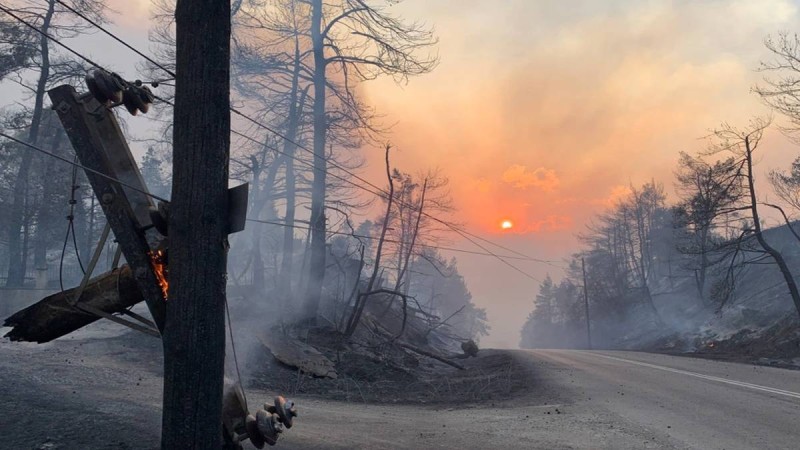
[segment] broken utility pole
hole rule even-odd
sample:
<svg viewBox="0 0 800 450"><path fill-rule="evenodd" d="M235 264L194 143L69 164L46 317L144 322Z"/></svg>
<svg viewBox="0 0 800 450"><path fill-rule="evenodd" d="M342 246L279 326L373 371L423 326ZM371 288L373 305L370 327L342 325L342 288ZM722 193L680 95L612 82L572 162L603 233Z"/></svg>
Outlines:
<svg viewBox="0 0 800 450"><path fill-rule="evenodd" d="M61 337L102 318L101 316L82 309L86 306L107 314L122 313L132 306L142 301L142 295L129 267L125 265L120 268L99 276L86 286L80 296L78 307L73 307L73 301L77 296L78 287L55 293L7 318L4 325L14 328L4 336L14 341L25 341L43 343Z"/></svg>
<svg viewBox="0 0 800 450"><path fill-rule="evenodd" d="M177 0L175 13L176 33L176 78L173 138L173 183L169 219L169 296L164 341L164 392L161 448L170 450L179 448L218 449L222 447L222 413L225 340L226 265L228 223L228 173L230 134L229 74L230 70L230 0Z"/></svg>
<svg viewBox="0 0 800 450"><path fill-rule="evenodd" d="M99 201L115 237L129 266L158 329L163 332L166 309L162 290L153 268L150 252L158 246L163 237L154 230L148 212L154 205L150 197L146 194L147 190L137 166L114 114L90 94L79 96L71 85L63 85L50 90L48 94L63 126L82 165L87 168L86 175Z"/></svg>

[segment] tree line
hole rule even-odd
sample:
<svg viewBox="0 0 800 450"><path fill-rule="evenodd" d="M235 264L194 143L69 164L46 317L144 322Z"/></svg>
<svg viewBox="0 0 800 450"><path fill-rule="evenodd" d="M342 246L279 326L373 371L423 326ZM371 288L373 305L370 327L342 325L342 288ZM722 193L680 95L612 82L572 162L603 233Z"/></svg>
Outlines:
<svg viewBox="0 0 800 450"><path fill-rule="evenodd" d="M587 321L594 341L606 346L619 346L626 342L646 343L678 330L686 324L718 313L735 300L745 274L749 268L764 264L781 277L783 298L800 314L800 295L797 284L796 258L800 247L800 235L794 218L800 211L800 156L787 169L770 171L766 180L759 180L754 169L763 146L763 135L772 125L772 117L754 117L745 125L739 127L724 123L706 136L706 148L694 154L680 152L678 165L674 172L675 199L668 201L663 185L654 181L629 187L627 195L607 210L597 215L579 237L583 248L569 259L564 279L557 283L549 277L541 284L530 314L521 332L521 347L584 347L588 344ZM765 41L772 59L759 67L766 75L764 83L754 89L761 100L788 120L789 125L778 128L794 140L800 118L800 100L792 86L800 81L800 40L797 35L781 34ZM764 219L767 215L778 218L781 225L765 230ZM584 303L584 291L589 300L588 315ZM772 195L779 200L774 202L763 200Z"/></svg>
<svg viewBox="0 0 800 450"><path fill-rule="evenodd" d="M445 217L451 209L446 177L436 170L408 173L387 163L387 180L372 187L358 176L366 151L385 150L388 128L382 125L377 112L361 97L360 86L379 77L391 77L400 84L435 69L437 39L429 26L395 16L390 7L397 2L352 0L241 0L232 2L231 100L239 114L232 114L231 179L250 183L247 230L232 237L228 271L229 286L256 301L277 303L294 321L310 323L331 322L345 333L359 322L363 302L403 303L405 312L423 317L436 329L450 329L455 339L479 338L488 331L485 312L475 306L453 259L443 257L436 248L446 241L445 227L431 217ZM103 215L81 171L4 141L0 145L0 209L0 280L7 288L50 287L77 282L104 225ZM0 81L18 85L29 96L18 105L7 105L0 114L4 129L13 130L24 140L71 159L70 143L45 101L46 90L66 82L80 87L90 67L7 14L0 14ZM123 122L150 120L149 132L130 136L130 140L145 151L139 167L151 193L164 197L171 191L171 107L157 101L145 120L118 115ZM153 25L150 34L154 60L141 62L136 78L159 81L154 89L160 98L170 100L174 94L169 75L175 71L174 1L156 0L153 9ZM97 30L57 0L38 2L17 0L5 7L44 33L66 41ZM108 25L113 17L102 0L83 0L69 3L97 24ZM375 218L363 211L383 211Z"/></svg>

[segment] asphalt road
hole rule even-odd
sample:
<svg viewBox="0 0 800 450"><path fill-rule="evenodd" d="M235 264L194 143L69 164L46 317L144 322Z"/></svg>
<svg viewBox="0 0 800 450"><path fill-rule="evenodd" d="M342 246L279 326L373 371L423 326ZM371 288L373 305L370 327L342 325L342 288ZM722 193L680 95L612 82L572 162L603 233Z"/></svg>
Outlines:
<svg viewBox="0 0 800 450"><path fill-rule="evenodd" d="M299 449L512 449L639 449L643 448L740 449L800 449L800 371L646 353L565 351L513 351L515 358L528 367L529 392L500 402L449 406L367 405L296 397L300 413L293 428L283 435L276 448ZM154 449L159 444L161 392L160 360L148 352L97 339L89 339L37 346L0 341L0 449ZM271 398L275 393L248 389L251 402Z"/></svg>
<svg viewBox="0 0 800 450"><path fill-rule="evenodd" d="M538 386L529 397L509 400L494 407L431 409L407 407L359 406L309 402L305 405L306 413L284 441L293 448L530 448L553 449L565 448L598 449L682 448L698 449L800 449L800 371L644 353L543 350L516 353L532 366Z"/></svg>

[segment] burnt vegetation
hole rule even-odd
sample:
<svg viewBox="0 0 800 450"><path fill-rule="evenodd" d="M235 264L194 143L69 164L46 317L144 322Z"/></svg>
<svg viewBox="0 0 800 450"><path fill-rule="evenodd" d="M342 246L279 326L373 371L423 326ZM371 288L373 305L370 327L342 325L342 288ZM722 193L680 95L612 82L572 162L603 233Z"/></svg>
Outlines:
<svg viewBox="0 0 800 450"><path fill-rule="evenodd" d="M776 145L762 142L767 130L778 129L791 140L796 141L800 114L800 100L794 87L800 78L800 41L796 34L782 33L764 40L770 57L758 67L765 79L752 90L785 121L773 126L771 117L754 117L748 124L738 127L724 122L706 136L706 149L694 155L681 151L674 173L675 199L668 200L663 186L653 181L640 187L631 185L627 194L594 220L581 237L585 247L570 260L565 277L557 283L547 277L535 298L533 311L522 329L521 347L588 347L587 321L596 346L610 348L641 348L705 352L784 361L800 355L800 292L797 285L800 239L797 216L800 211L800 156L788 168L768 170L768 176L759 179L754 168L761 153ZM581 276L581 260L585 260L586 277ZM588 297L588 308L583 308L584 296Z"/></svg>
<svg viewBox="0 0 800 450"><path fill-rule="evenodd" d="M443 399L457 394L472 401L488 386L511 386L507 378L469 373L444 385L434 374L443 370L464 372L489 328L485 311L475 305L455 260L440 253L460 226L448 219L452 208L447 178L437 168L411 173L391 164L392 147L378 113L361 98L359 85L384 76L402 84L437 67L436 38L430 26L393 15L390 2L295 0L242 0L231 4L230 91L230 153L204 154L205 162L192 153L200 133L173 121L196 114L175 89L175 74L180 45L191 47L192 41L176 39L175 1L157 0L153 9L152 51L129 80L141 78L157 97L144 119L114 113L132 146L144 154L138 163L144 184L157 201L178 194L182 201L161 203L150 255L160 254L158 274L165 297L187 297L195 273L207 272L202 298L220 314L224 298L208 294L227 282L226 312L229 337L239 346L245 379L280 388L285 372L296 386L285 392L314 392L299 386L331 386L306 370L307 360L280 360L295 348L307 349L330 363L338 388L346 388L346 379L368 392L358 398L378 401L382 383L417 383L419 396ZM6 105L1 114L3 129L20 142L0 141L0 208L9 213L0 215L0 284L23 300L3 306L12 339L49 342L99 319L88 307L113 317L136 315L130 308L148 297L137 286L113 236L97 250L107 217L83 170L64 163L75 158L68 136L47 101L47 91L65 83L85 92L84 76L100 68L57 43L90 32L103 34L110 17L103 1L19 1L4 7L0 30L0 80L19 85L30 97L18 105ZM246 230L226 239L225 256L213 244L224 230L221 167L226 166L233 184L249 183ZM383 153L386 179L374 185L359 176L365 152ZM193 236L189 205L205 204L220 217L202 219L206 230ZM163 333L167 365L186 337L175 327ZM175 318L188 315L195 305L168 306ZM213 93L198 87L193 95L215 98L228 87L219 85ZM203 260L192 260L186 249L194 245L208 254ZM33 151L21 143L46 149L63 161ZM209 274L228 264L223 281ZM206 242L203 237L212 223L216 234ZM139 128L144 120L149 131L134 133L127 128ZM215 336L221 337L220 321L214 323ZM54 292L32 306L16 311L49 293Z"/></svg>

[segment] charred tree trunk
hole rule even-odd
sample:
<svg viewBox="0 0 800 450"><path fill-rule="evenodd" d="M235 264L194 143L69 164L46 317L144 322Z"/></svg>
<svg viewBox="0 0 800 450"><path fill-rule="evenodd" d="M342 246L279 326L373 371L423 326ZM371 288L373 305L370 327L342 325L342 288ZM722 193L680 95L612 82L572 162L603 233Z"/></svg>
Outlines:
<svg viewBox="0 0 800 450"><path fill-rule="evenodd" d="M76 306L72 306L70 302L74 300L78 287L51 295L5 319L4 325L14 328L4 336L14 341L25 341L41 343L48 342L68 334L100 319L97 315L85 311ZM125 265L118 269L101 275L89 281L79 299L79 304L93 307L109 314L118 313L142 301L143 297L129 267Z"/></svg>
<svg viewBox="0 0 800 450"><path fill-rule="evenodd" d="M263 231L260 227L253 227L251 233L251 238L249 242L251 257L250 269L252 276L252 283L254 291L258 293L262 292L265 286L264 273L264 264L261 249L261 238ZM260 176L263 169L256 156L250 156L253 173L252 181L253 191L251 209L254 218L258 219L264 204L264 199L262 199L262 193L267 189L266 185L260 189ZM266 143L263 151L266 151ZM242 244L248 245L246 242Z"/></svg>
<svg viewBox="0 0 800 450"><path fill-rule="evenodd" d="M386 172L389 184L389 193L387 201L387 207L377 246L375 259L372 272L365 292L361 293L356 297L356 301L346 326L344 334L348 338L352 336L360 322L367 299L374 291L376 284L379 278L380 266L386 235L390 220L394 198L394 186L390 168L389 157L390 148L387 146L385 150L385 156Z"/></svg>
<svg viewBox="0 0 800 450"><path fill-rule="evenodd" d="M8 254L9 260L6 285L16 287L23 285L27 266L27 252L23 250L21 231L24 224L26 210L25 206L28 189L28 181L33 160L33 153L27 149L23 154L13 187L13 197L8 224ZM49 31L53 15L55 11L55 0L49 0L47 9L40 29L43 34L40 40L41 67L36 88L33 113L28 138L28 142L33 145L37 144L42 119L44 95L50 72L50 67L48 38L45 36Z"/></svg>
<svg viewBox="0 0 800 450"><path fill-rule="evenodd" d="M257 230L253 238L252 245L253 246L252 253L252 282L253 288L256 294L263 293L266 286L265 275L265 267L261 249L262 243L262 234L263 230Z"/></svg>
<svg viewBox="0 0 800 450"><path fill-rule="evenodd" d="M704 226L701 232L701 249L700 247L701 256L700 267L698 271L696 280L699 298L705 303L705 288L707 271L710 264L708 253L708 230L709 226Z"/></svg>
<svg viewBox="0 0 800 450"><path fill-rule="evenodd" d="M56 211L59 207L54 201L57 188L64 188L61 186L57 186L53 183L49 182L44 184L41 203L38 209L37 218L36 236L34 242L34 266L37 271L37 277L43 278L46 282L47 264L47 251L52 241L53 225L56 218ZM45 180L52 180L58 168L56 160L50 159L45 163ZM51 146L54 151L58 152L63 136L63 131L59 130L55 134Z"/></svg>
<svg viewBox="0 0 800 450"><path fill-rule="evenodd" d="M314 62L314 73L313 77L314 93L313 121L314 137L313 152L314 150L313 167L312 200L310 221L311 225L311 249L308 280L302 320L315 321L320 302L325 271L325 262L326 220L324 212L325 208L326 184L326 160L325 155L327 126L326 111L326 62L324 52L324 42L322 34L322 26L323 4L322 0L313 0L311 21Z"/></svg>
<svg viewBox="0 0 800 450"><path fill-rule="evenodd" d="M783 276L795 307L800 315L800 292L792 274L782 254L776 249L767 243L763 236L759 213L757 207L758 203L755 191L754 179L752 165L752 149L750 143L749 137L745 137L745 154L747 169L747 180L750 197L751 207L755 236L760 246L774 259L780 270Z"/></svg>
<svg viewBox="0 0 800 450"><path fill-rule="evenodd" d="M298 100L299 82L299 77L301 65L299 44L296 38L295 51L295 65L292 82L289 117L290 122L287 131L288 139L284 141L284 153L286 154L285 171L286 209L284 221L285 225L284 232L280 275L278 279L278 292L287 304L292 295L292 272L294 252L294 227L296 211L296 184L294 166L295 141L308 90L304 90Z"/></svg>
<svg viewBox="0 0 800 450"><path fill-rule="evenodd" d="M176 27L176 80L173 141L174 145L172 200L169 221L170 236L169 251L170 286L164 334L164 391L161 448L219 449L222 445L222 410L225 340L226 264L228 223L228 182L230 139L230 1L206 0L178 0L175 11Z"/></svg>
<svg viewBox="0 0 800 450"><path fill-rule="evenodd" d="M410 277L408 272L408 268L419 233L420 225L425 205L425 200L428 184L428 177L424 181L421 193L421 198L419 204L419 209L415 221L413 230L411 232L410 241L404 255L401 252L401 262L399 271L394 290L399 292L401 285L405 282L404 290L407 295L410 284ZM402 244L405 245L405 235L401 240Z"/></svg>
<svg viewBox="0 0 800 450"><path fill-rule="evenodd" d="M260 178L264 168L256 156L250 156L253 173L252 183L253 191L251 198L250 217L260 220L263 210L267 210L267 218L271 220L275 218L274 197L267 194L273 190L278 169L282 162L282 158L277 158L268 165L265 180L262 185ZM266 285L265 278L265 269L261 245L263 230L259 227L253 227L250 240L238 241L244 245L249 245L250 262L248 266L252 276L252 283L256 292L262 292ZM266 139L262 148L262 162L267 152L271 147Z"/></svg>

